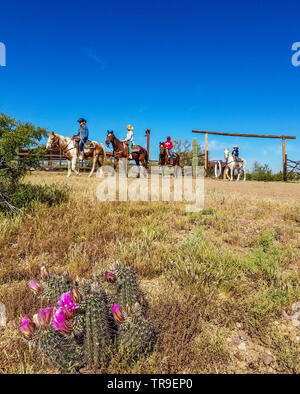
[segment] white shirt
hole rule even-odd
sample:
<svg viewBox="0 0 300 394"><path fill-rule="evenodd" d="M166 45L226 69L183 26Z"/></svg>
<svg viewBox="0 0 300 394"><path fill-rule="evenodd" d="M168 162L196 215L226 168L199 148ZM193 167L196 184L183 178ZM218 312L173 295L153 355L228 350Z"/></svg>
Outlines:
<svg viewBox="0 0 300 394"><path fill-rule="evenodd" d="M132 130L127 130L127 135L125 141L129 141L133 143L134 145L134 141L133 132Z"/></svg>

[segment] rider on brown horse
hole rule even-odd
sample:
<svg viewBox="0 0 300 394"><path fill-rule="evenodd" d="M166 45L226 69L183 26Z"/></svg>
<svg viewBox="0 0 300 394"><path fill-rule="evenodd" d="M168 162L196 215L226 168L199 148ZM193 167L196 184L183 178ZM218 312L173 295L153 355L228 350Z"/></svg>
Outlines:
<svg viewBox="0 0 300 394"><path fill-rule="evenodd" d="M123 141L121 141L115 136L113 131L108 130L107 133L106 143L109 147L110 142L111 143L113 147L114 165L114 169L116 169L119 159L124 158L128 158L128 148ZM148 168L148 155L147 150L146 150L142 147L139 145L135 146L133 146L132 159L136 161L136 165L139 165L139 162L141 162L143 167Z"/></svg>
<svg viewBox="0 0 300 394"><path fill-rule="evenodd" d="M133 127L130 125L128 125L127 128L127 135L125 139L123 141L127 143L128 142L129 153L128 158L130 160L132 160L132 147L134 144L134 140Z"/></svg>
<svg viewBox="0 0 300 394"><path fill-rule="evenodd" d="M172 150L173 148L173 144L171 140L171 138L172 137L168 136L166 141L164 143L164 147L166 150L168 156L170 156L171 160L172 162L173 160L173 154Z"/></svg>

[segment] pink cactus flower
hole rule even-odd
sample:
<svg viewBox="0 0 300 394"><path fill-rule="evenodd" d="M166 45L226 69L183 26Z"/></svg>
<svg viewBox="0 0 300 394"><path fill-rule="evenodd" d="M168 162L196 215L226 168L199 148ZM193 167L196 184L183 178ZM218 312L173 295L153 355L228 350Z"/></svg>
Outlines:
<svg viewBox="0 0 300 394"><path fill-rule="evenodd" d="M41 276L42 280L46 281L49 277L49 273L45 266L42 266L41 269Z"/></svg>
<svg viewBox="0 0 300 394"><path fill-rule="evenodd" d="M39 311L39 320L41 324L41 326L45 327L49 325L53 316L54 307L50 307L49 308L41 309Z"/></svg>
<svg viewBox="0 0 300 394"><path fill-rule="evenodd" d="M28 316L29 315L25 315L22 319L22 321L19 327L21 332L21 333L25 339L30 340L32 339L34 332L35 328L34 325Z"/></svg>
<svg viewBox="0 0 300 394"><path fill-rule="evenodd" d="M106 278L108 282L113 283L116 281L116 276L113 274L107 271L105 273Z"/></svg>
<svg viewBox="0 0 300 394"><path fill-rule="evenodd" d="M72 331L71 325L70 324L67 320L66 315L65 317L65 312L63 308L57 308L59 309L54 308L52 324L54 330L59 331L61 334L66 335L70 335Z"/></svg>
<svg viewBox="0 0 300 394"><path fill-rule="evenodd" d="M111 311L113 315L115 321L119 323L121 323L125 321L125 319L121 310L120 311L120 306L119 304L115 304L112 308Z"/></svg>
<svg viewBox="0 0 300 394"><path fill-rule="evenodd" d="M76 303L73 299L70 291L67 292L62 294L59 301L58 300L58 305L64 310L66 318L69 319L73 317L76 309L78 309L78 305Z"/></svg>
<svg viewBox="0 0 300 394"><path fill-rule="evenodd" d="M36 294L38 294L43 290L42 286L35 281L36 280L31 280L28 285L31 290Z"/></svg>

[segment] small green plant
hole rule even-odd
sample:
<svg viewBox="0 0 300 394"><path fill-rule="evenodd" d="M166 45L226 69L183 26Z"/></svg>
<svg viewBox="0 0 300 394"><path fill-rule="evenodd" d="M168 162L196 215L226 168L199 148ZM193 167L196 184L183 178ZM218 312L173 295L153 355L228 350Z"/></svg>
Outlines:
<svg viewBox="0 0 300 394"><path fill-rule="evenodd" d="M213 215L215 213L215 209L209 208L211 209L204 209L201 211L201 215Z"/></svg>

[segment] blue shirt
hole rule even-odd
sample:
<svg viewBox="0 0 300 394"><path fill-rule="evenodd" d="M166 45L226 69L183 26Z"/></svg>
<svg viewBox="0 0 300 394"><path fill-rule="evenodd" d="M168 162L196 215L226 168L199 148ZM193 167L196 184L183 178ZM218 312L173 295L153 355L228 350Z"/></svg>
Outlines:
<svg viewBox="0 0 300 394"><path fill-rule="evenodd" d="M239 150L238 149L234 149L232 152L233 155L235 155L235 157L239 157Z"/></svg>
<svg viewBox="0 0 300 394"><path fill-rule="evenodd" d="M80 127L77 135L75 136L80 136L80 131L81 133L81 138L84 139L88 139L89 135L89 131L87 126L85 125L84 125Z"/></svg>

